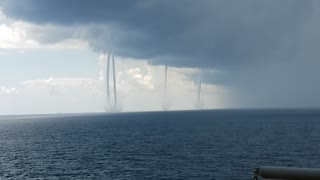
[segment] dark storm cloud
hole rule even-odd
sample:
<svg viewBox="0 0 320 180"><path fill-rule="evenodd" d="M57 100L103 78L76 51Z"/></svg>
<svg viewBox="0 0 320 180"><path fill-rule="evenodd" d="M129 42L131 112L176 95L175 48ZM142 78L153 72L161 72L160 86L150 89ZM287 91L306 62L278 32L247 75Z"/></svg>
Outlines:
<svg viewBox="0 0 320 180"><path fill-rule="evenodd" d="M266 0L262 1L252 0L202 0L198 1L190 0L159 1L153 0L123 0L117 1L95 0L90 1L84 0L2 0L1 4L3 12L10 17L17 19L39 24L57 24L61 26L67 26L84 25L90 27L81 35L88 41L92 48L98 51L102 51L112 46L117 55L141 59L149 59L152 64L167 64L172 66L197 67L228 67L232 65L249 64L255 61L268 61L272 59L282 59L291 58L294 54L297 43L297 34L301 25L310 14L312 1L303 0ZM110 32L112 32L112 41L110 41Z"/></svg>
<svg viewBox="0 0 320 180"><path fill-rule="evenodd" d="M102 0L0 0L0 8L8 17L40 25L30 30L31 36L43 43L54 43L71 37L85 39L93 50L100 52L108 50L112 47L118 56L142 59L147 59L150 64L164 64L177 67L202 67L202 82L209 84L220 84L227 88L230 101L230 107L320 107L320 85L315 78L320 76L320 60L320 33L320 1L314 0L116 0L112 1ZM187 74L187 78L197 79L200 74Z"/></svg>

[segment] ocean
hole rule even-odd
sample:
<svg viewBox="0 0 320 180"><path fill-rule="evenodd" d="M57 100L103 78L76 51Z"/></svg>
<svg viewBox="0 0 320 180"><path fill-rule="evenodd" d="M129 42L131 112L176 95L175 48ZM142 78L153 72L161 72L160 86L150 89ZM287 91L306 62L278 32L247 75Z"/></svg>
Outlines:
<svg viewBox="0 0 320 180"><path fill-rule="evenodd" d="M0 179L136 179L140 180L147 179L224 179L228 180L253 179L253 169L260 166L280 166L320 168L320 110L270 110L221 110L150 112L143 113L85 114L73 114L21 116L0 116Z"/></svg>

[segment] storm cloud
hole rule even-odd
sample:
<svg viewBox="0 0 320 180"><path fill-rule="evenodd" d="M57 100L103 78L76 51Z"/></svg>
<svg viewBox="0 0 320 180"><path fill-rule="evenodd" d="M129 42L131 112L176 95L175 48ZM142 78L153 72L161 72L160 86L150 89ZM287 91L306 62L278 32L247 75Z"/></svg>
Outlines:
<svg viewBox="0 0 320 180"><path fill-rule="evenodd" d="M81 39L88 43L89 47L100 53L112 49L116 55L126 58L147 60L150 64L197 68L202 69L202 82L208 84L222 85L229 90L230 107L320 107L320 85L315 79L320 76L319 68L320 64L320 53L318 49L320 45L320 22L320 2L315 0L205 0L161 0L124 0L120 1L94 0L54 0L50 1L40 0L0 0L0 10L10 18L29 23L35 26L30 28L30 33L34 38L42 43L52 43L62 41L69 38ZM195 74L187 74L187 77L192 78Z"/></svg>
<svg viewBox="0 0 320 180"><path fill-rule="evenodd" d="M97 51L106 51L112 47L116 54L120 56L141 59L148 59L151 64L165 64L178 67L227 67L248 64L258 61L267 61L275 59L287 59L294 55L298 41L299 28L312 12L312 1L298 0L267 1L245 0L241 1L233 0L206 0L196 1L190 0L160 1L130 0L116 1L96 0L92 1L82 0L56 0L52 1L34 0L2 0L0 4L4 13L12 18L42 25L54 24L65 27L73 27L75 32L80 24L88 27L77 34L87 40L92 48ZM59 32L55 39L66 38L65 33L59 37ZM55 40L49 39L50 43Z"/></svg>

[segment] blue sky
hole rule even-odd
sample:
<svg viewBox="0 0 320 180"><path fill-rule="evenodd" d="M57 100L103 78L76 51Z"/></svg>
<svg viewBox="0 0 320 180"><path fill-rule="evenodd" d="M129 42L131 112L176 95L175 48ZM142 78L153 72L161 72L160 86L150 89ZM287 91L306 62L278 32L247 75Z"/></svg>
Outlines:
<svg viewBox="0 0 320 180"><path fill-rule="evenodd" d="M91 78L97 78L98 74L98 69L97 60L100 55L94 52L89 49L52 49L42 48L40 49L32 49L21 52L10 53L7 55L2 55L0 63L0 68L1 74L3 74L0 78L1 85L5 86L14 87L18 85L22 81L33 79L54 77L59 78L63 78L67 77L72 78L80 78L84 77Z"/></svg>

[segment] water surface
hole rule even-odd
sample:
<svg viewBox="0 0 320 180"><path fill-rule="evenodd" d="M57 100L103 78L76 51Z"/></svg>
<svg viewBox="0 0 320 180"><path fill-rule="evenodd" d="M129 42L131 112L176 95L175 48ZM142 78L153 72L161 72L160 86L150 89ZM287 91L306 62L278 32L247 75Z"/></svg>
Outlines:
<svg viewBox="0 0 320 180"><path fill-rule="evenodd" d="M146 113L100 114L25 116L0 116L0 179L24 179L28 178L43 179L252 179L253 168L264 165L299 167L319 167L320 157L320 111L316 110L217 110L213 111L158 112Z"/></svg>

